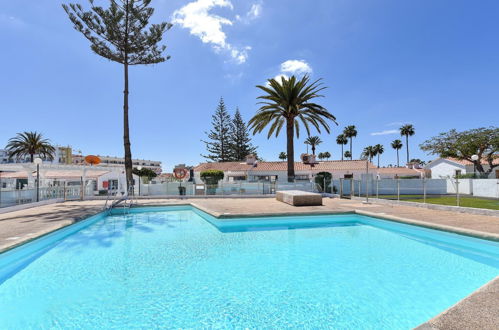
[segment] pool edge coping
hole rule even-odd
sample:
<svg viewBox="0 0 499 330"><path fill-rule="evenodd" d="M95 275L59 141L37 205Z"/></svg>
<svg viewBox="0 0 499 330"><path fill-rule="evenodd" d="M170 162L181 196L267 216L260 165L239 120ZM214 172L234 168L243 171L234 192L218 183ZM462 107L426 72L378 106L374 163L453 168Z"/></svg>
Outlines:
<svg viewBox="0 0 499 330"><path fill-rule="evenodd" d="M423 221L386 214L355 209L351 211L347 211L321 210L305 212L286 212L272 213L266 212L250 214L224 213L217 212L192 202L186 202L181 203L134 206L132 207L136 209L141 208L148 208L176 206L190 206L208 214L221 221L237 218L245 218L243 219L271 216L293 216L330 215L353 214L368 216L375 218L426 228L458 234L490 241L499 242L499 235L462 228L435 224ZM480 294L490 286L499 282L499 275L471 293L467 296L425 322L414 328L416 330L437 330L450 328L447 324L444 327L440 327L433 325L445 318L447 314L458 309ZM0 250L0 254L2 254L32 241L46 236L80 222L91 217L96 216L107 211L100 210L99 212L88 212L72 221L71 223L63 224L59 227L38 236L27 239L13 244ZM489 306L491 316L495 315L493 307ZM442 320L446 324L447 320Z"/></svg>

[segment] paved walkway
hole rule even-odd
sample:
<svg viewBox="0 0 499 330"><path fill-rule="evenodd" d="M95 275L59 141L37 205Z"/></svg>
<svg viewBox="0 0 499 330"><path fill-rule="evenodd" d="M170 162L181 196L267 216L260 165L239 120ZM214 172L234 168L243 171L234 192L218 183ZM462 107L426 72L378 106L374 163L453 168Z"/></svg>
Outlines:
<svg viewBox="0 0 499 330"><path fill-rule="evenodd" d="M499 241L499 217L467 214L447 211L434 210L398 205L365 204L359 201L324 198L322 206L314 206L296 207L279 202L272 198L211 198L209 199L156 199L138 199L138 206L149 206L191 204L221 219L226 218L246 216L257 216L281 214L310 214L354 212L387 218L391 220L460 233L493 240ZM0 214L0 252L86 218L103 210L104 200L89 201L57 203L8 213ZM499 277L494 280L453 307L421 326L420 329L499 329Z"/></svg>

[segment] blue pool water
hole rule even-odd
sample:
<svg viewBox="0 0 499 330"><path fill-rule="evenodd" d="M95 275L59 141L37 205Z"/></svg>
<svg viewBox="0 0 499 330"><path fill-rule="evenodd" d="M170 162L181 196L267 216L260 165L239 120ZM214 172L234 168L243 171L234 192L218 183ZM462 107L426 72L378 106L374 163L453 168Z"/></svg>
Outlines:
<svg viewBox="0 0 499 330"><path fill-rule="evenodd" d="M197 210L186 207L136 210L130 215L97 216L0 255L0 329L113 329L190 328L322 328L349 329L408 329L418 325L454 304L499 274L499 244L357 215L322 216L262 219L243 219L221 222Z"/></svg>

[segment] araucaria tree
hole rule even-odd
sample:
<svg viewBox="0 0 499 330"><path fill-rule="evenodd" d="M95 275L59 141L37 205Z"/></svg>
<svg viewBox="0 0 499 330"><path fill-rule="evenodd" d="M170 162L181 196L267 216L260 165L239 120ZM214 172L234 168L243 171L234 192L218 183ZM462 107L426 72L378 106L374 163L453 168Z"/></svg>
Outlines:
<svg viewBox="0 0 499 330"><path fill-rule="evenodd" d="M33 162L34 160L34 156L37 155L43 158L47 159L52 160L55 152L55 148L51 145L48 139L43 138L42 134L37 132L22 132L24 133L19 133L13 138L9 139L8 143L6 147L9 157L9 159L16 158L22 158L30 155L30 161Z"/></svg>
<svg viewBox="0 0 499 330"><path fill-rule="evenodd" d="M233 123L232 122L229 114L227 111L223 98L221 98L215 112L212 116L212 128L209 134L207 133L209 141L202 141L206 144L206 148L209 154L202 156L212 161L219 162L226 162L232 160L231 135Z"/></svg>
<svg viewBox="0 0 499 330"><path fill-rule="evenodd" d="M268 86L259 85L257 88L261 89L265 94L258 97L261 101L261 106L254 117L249 122L249 126L253 130L253 134L260 133L269 125L270 126L267 136L269 138L275 133L276 138L284 125L286 129L287 145L287 173L289 182L294 182L295 173L294 168L294 138L295 134L299 138L300 121L304 126L309 136L310 134L310 124L320 133L321 126L325 129L327 133L330 133L330 127L326 120L330 120L336 123L336 118L324 107L314 102L316 98L323 96L319 94L324 88L320 82L320 79L310 83L309 75L304 75L301 79L297 79L294 75L289 78L281 77L280 81L273 78L268 80Z"/></svg>
<svg viewBox="0 0 499 330"><path fill-rule="evenodd" d="M357 131L355 126L353 125L351 125L344 128L343 134L350 142L350 158L352 161L352 154L353 156L352 147L352 141L354 137L356 137L358 132Z"/></svg>
<svg viewBox="0 0 499 330"><path fill-rule="evenodd" d="M397 139L391 142L391 147L396 150L397 156L397 167L399 167L399 151L402 147L403 145L401 141L402 140Z"/></svg>
<svg viewBox="0 0 499 330"><path fill-rule="evenodd" d="M124 133L123 131L125 165L127 185L133 184L132 169L132 159L129 129L129 66L154 64L166 61L170 57L163 54L167 46L159 45L165 32L171 28L171 24L166 22L158 24L148 24L154 10L150 5L151 0L109 0L109 8L94 5L95 0L89 0L90 10L86 11L80 4L73 3L62 5L68 15L76 30L82 33L90 42L92 51L109 60L122 64L124 77L123 115Z"/></svg>
<svg viewBox="0 0 499 330"><path fill-rule="evenodd" d="M250 154L256 155L256 150L257 148L252 145L249 131L246 124L243 119L238 109L237 108L232 122L230 136L230 141L231 157L233 161L238 161L243 160Z"/></svg>
<svg viewBox="0 0 499 330"><path fill-rule="evenodd" d="M443 158L450 157L456 158L460 160L466 160L474 163L478 172L487 176L491 173L493 169L499 166L497 160L499 157L499 127L484 127L460 132L454 129L447 132L441 133L437 136L426 141L419 147L424 151L438 155ZM483 163L489 164L487 170L484 170ZM477 155L478 159L474 161L472 158L473 155Z"/></svg>
<svg viewBox="0 0 499 330"><path fill-rule="evenodd" d="M348 140L346 136L343 134L341 134L337 136L336 141L337 144L341 145L341 160L344 160L344 145L348 144Z"/></svg>
<svg viewBox="0 0 499 330"><path fill-rule="evenodd" d="M409 147L408 138L409 136L413 136L415 134L415 130L412 124L407 124L400 127L400 132L401 136L405 136L406 138L406 147L407 159L407 163L409 163Z"/></svg>

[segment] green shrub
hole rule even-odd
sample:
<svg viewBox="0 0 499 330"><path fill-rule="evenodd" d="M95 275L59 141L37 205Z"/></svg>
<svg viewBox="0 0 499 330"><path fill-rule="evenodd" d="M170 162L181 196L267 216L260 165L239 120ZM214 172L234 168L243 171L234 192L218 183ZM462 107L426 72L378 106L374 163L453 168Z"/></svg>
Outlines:
<svg viewBox="0 0 499 330"><path fill-rule="evenodd" d="M316 183L321 187L322 191L327 193L331 193L331 181L332 177L331 173L327 172L319 172L315 177L315 183ZM326 191L324 188L324 183L326 186Z"/></svg>
<svg viewBox="0 0 499 330"><path fill-rule="evenodd" d="M224 172L220 170L207 170L200 173L200 175L201 179L207 184L218 184L218 182L224 178Z"/></svg>

